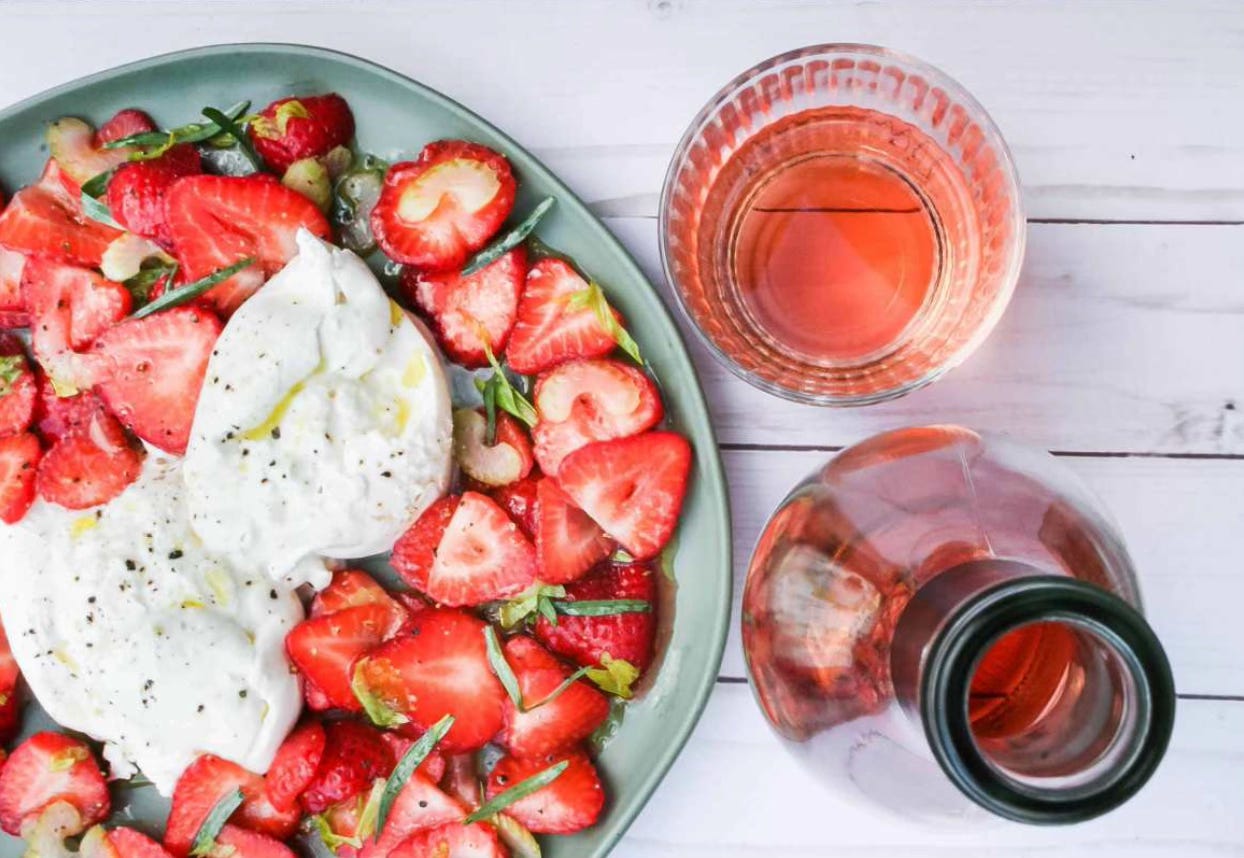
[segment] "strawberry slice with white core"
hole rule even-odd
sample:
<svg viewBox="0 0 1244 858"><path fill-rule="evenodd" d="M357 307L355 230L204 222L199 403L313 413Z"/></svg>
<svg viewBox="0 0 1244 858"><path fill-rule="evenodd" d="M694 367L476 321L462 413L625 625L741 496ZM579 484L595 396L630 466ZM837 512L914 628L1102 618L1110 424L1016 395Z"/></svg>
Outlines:
<svg viewBox="0 0 1244 858"><path fill-rule="evenodd" d="M483 247L505 221L513 207L516 183L506 158L485 146L460 140L447 140L428 144L415 161L395 164L387 172L381 195L371 214L372 229L378 243L390 258L426 271L448 271L462 267L469 255Z"/></svg>
<svg viewBox="0 0 1244 858"><path fill-rule="evenodd" d="M22 519L32 504L36 493L36 475L42 452L39 440L33 433L24 433L0 437L0 520L11 525ZM0 712L6 708L0 704Z"/></svg>
<svg viewBox="0 0 1244 858"><path fill-rule="evenodd" d="M131 296L123 285L106 279L93 271L43 258L31 257L24 266L23 283L27 304L32 317L32 346L35 356L60 390L86 389L98 379L98 358L83 353L98 337L128 314L131 307Z"/></svg>
<svg viewBox="0 0 1244 858"><path fill-rule="evenodd" d="M378 838L367 838L359 858L383 858L390 855L396 847L413 834L450 823L459 823L466 817L466 811L461 803L441 790L421 773L416 772L410 778L395 798L385 825Z"/></svg>
<svg viewBox="0 0 1244 858"><path fill-rule="evenodd" d="M487 420L485 414L475 409L460 409L453 414L455 458L464 472L473 479L488 486L503 486L525 478L530 472L534 463L531 443L519 422L505 412L496 412L495 436L493 444L487 444Z"/></svg>
<svg viewBox="0 0 1244 858"><path fill-rule="evenodd" d="M406 581L440 604L450 606L478 605L518 594L535 580L536 568L534 547L505 512L490 497L474 492L467 492L458 499L444 499L431 507L395 544L391 558L392 565Z"/></svg>
<svg viewBox="0 0 1244 858"><path fill-rule="evenodd" d="M122 427L112 415L101 410L92 414L84 428L64 436L48 450L39 463L36 479L36 489L43 499L69 509L85 509L105 503L120 495L140 474L145 452L127 437Z"/></svg>
<svg viewBox="0 0 1244 858"><path fill-rule="evenodd" d="M603 787L594 766L584 752L576 749L562 755L551 755L540 758L520 759L510 756L501 758L490 773L486 786L486 795L490 801L504 791L558 763L565 762L567 766L561 775L545 786L511 804L505 812L534 833L568 834L577 832L594 824L603 808L605 797Z"/></svg>
<svg viewBox="0 0 1244 858"><path fill-rule="evenodd" d="M556 367L538 380L532 399L540 419L532 430L535 456L545 474L556 475L563 459L572 452L589 443L640 434L658 424L665 415L661 400L654 382L638 368L611 359L574 360Z"/></svg>
<svg viewBox="0 0 1244 858"><path fill-rule="evenodd" d="M539 580L546 584L562 584L577 580L615 551L616 544L587 513L580 509L552 478L540 479L537 489L536 519L537 523L535 540Z"/></svg>
<svg viewBox="0 0 1244 858"><path fill-rule="evenodd" d="M467 825L452 823L413 834L390 852L391 858L506 858L509 854L499 841L497 832L492 826L482 823Z"/></svg>
<svg viewBox="0 0 1244 858"><path fill-rule="evenodd" d="M351 684L355 662L394 633L401 621L388 606L380 604L365 604L311 618L295 626L286 637L286 651L291 663L324 698L331 707L360 712L363 708L355 697Z"/></svg>
<svg viewBox="0 0 1244 858"><path fill-rule="evenodd" d="M323 240L331 239L331 227L316 205L298 192L282 185L274 176L260 175L239 177L196 175L177 179L166 191L167 229L187 279L194 282L249 257L257 262L209 290L207 298L223 316L228 316L270 276L276 273L299 252L295 239L299 229L304 228Z"/></svg>
<svg viewBox="0 0 1244 858"><path fill-rule="evenodd" d="M185 452L199 395L213 347L223 327L214 314L198 306L181 306L118 324L98 339L94 352L103 360L98 369L97 390L107 406L139 437L165 451L180 455Z"/></svg>
<svg viewBox="0 0 1244 858"><path fill-rule="evenodd" d="M613 335L597 315L593 308L571 306L572 296L583 293L590 286L566 260L551 257L542 259L529 269L524 290L519 302L517 319L506 349L506 358L510 367L517 372L528 375L542 372L570 359L600 357L612 352L616 345Z"/></svg>
<svg viewBox="0 0 1244 858"><path fill-rule="evenodd" d="M557 479L568 495L635 558L644 559L656 556L673 535L684 499L691 462L691 447L684 438L672 432L651 432L642 435L590 444L574 452L563 461Z"/></svg>
<svg viewBox="0 0 1244 858"><path fill-rule="evenodd" d="M506 725L500 741L515 757L526 758L539 757L569 749L591 735L608 718L610 706L606 696L582 679L562 688L571 671L538 643L525 635L517 635L505 643L505 657L517 679L526 710L521 712L511 700L506 701Z"/></svg>
<svg viewBox="0 0 1244 858"><path fill-rule="evenodd" d="M0 216L0 246L17 253L42 256L88 267L97 267L108 244L121 234L119 230L86 217L82 209L77 189L64 175L55 161L50 159L39 182L17 192Z"/></svg>
<svg viewBox="0 0 1244 858"><path fill-rule="evenodd" d="M25 327L30 323L21 286L23 269L25 264L25 255L0 247L0 328L12 328Z"/></svg>
<svg viewBox="0 0 1244 858"><path fill-rule="evenodd" d="M25 740L9 757L0 771L0 827L10 834L23 837L45 808L61 800L72 805L79 815L80 828L67 834L76 834L107 817L110 807L110 798L101 770L90 749L83 741L57 732L40 732Z"/></svg>

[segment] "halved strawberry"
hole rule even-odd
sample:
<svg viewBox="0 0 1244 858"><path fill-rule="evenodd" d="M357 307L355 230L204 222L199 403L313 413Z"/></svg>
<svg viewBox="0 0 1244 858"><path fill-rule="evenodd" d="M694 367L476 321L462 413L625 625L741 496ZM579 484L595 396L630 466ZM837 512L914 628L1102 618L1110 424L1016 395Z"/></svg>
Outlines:
<svg viewBox="0 0 1244 858"><path fill-rule="evenodd" d="M84 429L64 437L45 453L37 469L36 488L41 498L69 509L84 509L104 503L121 494L140 475L144 454L142 449L132 444L121 426L111 415L101 411L94 414Z"/></svg>
<svg viewBox="0 0 1244 858"><path fill-rule="evenodd" d="M371 214L372 229L379 246L394 260L427 271L449 271L462 267L469 254L483 247L504 222L513 208L516 184L506 157L484 146L460 140L447 140L428 143L415 161L393 164L387 173L381 195Z"/></svg>
<svg viewBox="0 0 1244 858"><path fill-rule="evenodd" d="M510 484L491 489L489 493L493 498L507 513L529 539L535 541L537 528L537 494L538 486L542 478L538 472L534 471L525 478Z"/></svg>
<svg viewBox="0 0 1244 858"><path fill-rule="evenodd" d="M486 444L487 422L483 409L458 409L453 414L455 459L465 474L487 488L509 484L525 478L534 464L530 440L520 423L508 414L500 411L496 413L494 444Z"/></svg>
<svg viewBox="0 0 1244 858"><path fill-rule="evenodd" d="M390 854L394 858L506 858L510 853L501 845L494 827L481 823L463 825L459 823L449 823L438 827L418 832L397 845Z"/></svg>
<svg viewBox="0 0 1244 858"><path fill-rule="evenodd" d="M390 559L396 571L411 585L442 605L453 606L476 605L518 594L534 581L536 572L534 548L506 513L488 496L474 492L467 492L459 498L443 499L429 508L395 544Z"/></svg>
<svg viewBox="0 0 1244 858"><path fill-rule="evenodd" d="M62 117L49 125L46 136L50 154L66 176L79 186L93 178L125 163L133 150L128 147L108 149L103 148L103 143L129 135L118 132L131 126L141 131L153 130L148 119L148 127L140 128L135 120L137 111L126 111L106 124L107 134L97 134L90 124L76 117Z"/></svg>
<svg viewBox="0 0 1244 858"><path fill-rule="evenodd" d="M370 789L374 780L389 777L395 763L392 752L379 730L369 725L349 720L331 721L325 726L326 742L318 767L301 795L301 805L308 813L319 813L333 805L351 798Z"/></svg>
<svg viewBox="0 0 1244 858"><path fill-rule="evenodd" d="M396 847L412 835L450 823L459 823L466 817L466 811L459 802L445 793L423 774L415 773L407 782L394 800L388 819L378 838L366 840L359 858L379 858L390 855Z"/></svg>
<svg viewBox="0 0 1244 858"><path fill-rule="evenodd" d="M30 432L0 437L0 520L11 525L22 519L33 502L36 492L36 479L42 451L38 438Z"/></svg>
<svg viewBox="0 0 1244 858"><path fill-rule="evenodd" d="M500 740L513 756L524 758L541 757L570 748L591 735L609 716L610 704L604 695L583 680L576 681L555 697L551 697L572 672L535 641L523 634L507 640L504 650L506 659L518 680L526 711L520 711L507 697L505 709L505 727Z"/></svg>
<svg viewBox="0 0 1244 858"><path fill-rule="evenodd" d="M20 671L12 652L4 629L0 625L0 744L8 744L20 729L22 698L21 691L19 687ZM4 761L0 759L0 767Z"/></svg>
<svg viewBox="0 0 1244 858"><path fill-rule="evenodd" d="M156 841L135 829L124 827L111 828L107 833L107 837L111 845L116 852L119 858L171 858L168 852Z"/></svg>
<svg viewBox="0 0 1244 858"><path fill-rule="evenodd" d="M589 443L640 434L660 422L664 415L660 396L653 381L640 369L611 359L590 359L565 362L539 378L532 399L540 418L532 431L536 457L544 473L556 476L564 457Z"/></svg>
<svg viewBox="0 0 1244 858"><path fill-rule="evenodd" d="M647 564L610 563L604 565L591 575L566 586L565 601L598 601L631 600L647 602L650 606L649 612L632 612L593 616L559 616L556 626L540 616L534 630L537 638L553 651L583 666L601 665L604 655L628 662L642 672L651 663L656 624L657 592L656 572Z"/></svg>
<svg viewBox="0 0 1244 858"><path fill-rule="evenodd" d="M296 810L299 796L314 781L326 748L326 731L319 720L306 720L289 734L278 750L264 777L264 789L270 803L279 811Z"/></svg>
<svg viewBox="0 0 1244 858"><path fill-rule="evenodd" d="M137 435L160 449L179 455L185 452L199 394L213 347L223 327L214 314L198 306L185 305L118 324L99 338L93 352L103 359L97 370L99 379L96 388L106 405Z"/></svg>
<svg viewBox="0 0 1244 858"><path fill-rule="evenodd" d="M154 131L157 127L151 117L143 111L131 107L120 111L103 124L96 133L94 142L96 147L142 133Z"/></svg>
<svg viewBox="0 0 1244 858"><path fill-rule="evenodd" d="M257 153L274 172L283 175L295 161L323 156L336 147L347 145L353 136L355 128L353 115L345 99L334 92L323 95L280 99L268 105L248 127L248 135Z"/></svg>
<svg viewBox="0 0 1244 858"><path fill-rule="evenodd" d="M353 711L363 711L352 690L351 684L355 662L390 636L399 622L389 607L375 603L345 609L306 620L294 627L286 637L285 648L291 663L311 684L323 694L332 707Z"/></svg>
<svg viewBox="0 0 1244 858"><path fill-rule="evenodd" d="M517 319L506 348L506 361L517 372L528 375L542 372L566 360L604 356L616 347L615 339L591 307L573 308L568 306L572 296L589 288L588 284L567 261L553 257L542 259L529 269L524 290L519 302Z"/></svg>
<svg viewBox="0 0 1244 858"><path fill-rule="evenodd" d="M546 584L566 584L579 578L615 551L616 544L587 513L578 507L553 479L546 477L539 482L537 497L537 527L535 540L539 580Z"/></svg>
<svg viewBox="0 0 1244 858"><path fill-rule="evenodd" d="M81 827L76 834L107 817L110 809L110 800L103 774L89 747L82 741L60 733L40 732L25 740L9 757L0 771L0 827L11 835L22 836L23 827L35 821L42 810L57 801L69 802L81 816Z"/></svg>
<svg viewBox="0 0 1244 858"><path fill-rule="evenodd" d="M243 802L230 818L235 823L248 829L282 839L292 834L302 816L298 810L286 811L277 810L268 800L262 777L232 762L211 754L200 755L182 774L175 787L164 836L164 848L179 858L186 855L202 823L221 798L238 788L243 793Z"/></svg>
<svg viewBox="0 0 1244 858"><path fill-rule="evenodd" d="M315 617L362 605L381 605L406 614L408 610L396 601L389 592L368 573L359 569L343 569L335 572L329 585L315 595L310 606L310 616Z"/></svg>
<svg viewBox="0 0 1244 858"><path fill-rule="evenodd" d="M520 247L505 254L481 270L464 278L459 272L426 273L414 268L404 269L401 286L428 320L439 343L452 360L469 368L488 366L485 345L495 356L502 353L517 317L519 296L523 288L527 267L525 249Z"/></svg>
<svg viewBox="0 0 1244 858"><path fill-rule="evenodd" d="M0 247L0 329L25 327L29 325L29 318L21 285L25 259L23 254Z"/></svg>
<svg viewBox="0 0 1244 858"><path fill-rule="evenodd" d="M363 689L382 705L403 716L418 730L429 730L443 715L452 714L457 719L438 747L445 752L467 751L481 747L494 737L502 726L502 708L505 692L490 667L486 652L483 621L461 611L445 609L429 609L413 615L409 635L385 643L358 663L357 676Z"/></svg>
<svg viewBox="0 0 1244 858"><path fill-rule="evenodd" d="M54 386L46 374L37 368L36 377L38 392L34 417L34 425L38 432L48 444L54 444L62 438L79 430L85 430L95 414L104 411L104 404L93 391L86 391L66 396L58 395Z"/></svg>
<svg viewBox="0 0 1244 858"><path fill-rule="evenodd" d="M73 183L65 179L55 161L50 159L43 175L37 183L18 191L0 215L0 245L10 251L31 256L43 256L87 267L97 267L109 243L121 234L119 230L86 217L76 190L72 193L66 188Z"/></svg>
<svg viewBox="0 0 1244 858"><path fill-rule="evenodd" d="M595 823L604 805L605 795L599 776L587 755L579 749L563 755L552 755L524 760L509 755L500 759L490 774L486 786L486 794L489 799L552 766L564 761L570 765L553 782L508 806L506 812L533 833L568 834L583 830Z"/></svg>
<svg viewBox="0 0 1244 858"><path fill-rule="evenodd" d="M671 432L651 432L642 435L589 444L572 453L562 462L557 479L568 495L635 558L644 559L656 556L673 535L684 498L691 461L691 446L682 436Z"/></svg>
<svg viewBox="0 0 1244 858"><path fill-rule="evenodd" d="M407 725L403 725L404 734L387 730L381 732L381 737L391 752L395 763L400 760L409 749L418 741L418 737L423 732L411 728ZM439 782L445 772L446 762L444 756L433 749L416 769L434 782ZM419 735L406 735L406 733L413 734Z"/></svg>
<svg viewBox="0 0 1244 858"><path fill-rule="evenodd" d="M34 374L27 360L21 341L14 335L0 331L0 437L24 432L31 424L34 418L38 396L38 388Z"/></svg>
<svg viewBox="0 0 1244 858"><path fill-rule="evenodd" d="M28 308L32 317L32 346L35 356L47 373L61 385L77 388L87 388L96 380L98 361L81 353L105 331L127 316L131 308L131 296L122 284L110 281L93 271L42 258L31 257L24 266L23 287Z"/></svg>
<svg viewBox="0 0 1244 858"><path fill-rule="evenodd" d="M249 257L258 262L211 289L206 295L223 316L228 316L270 276L282 268L297 252L295 238L298 230L303 227L322 239L331 239L330 225L315 204L296 191L282 185L274 176L262 175L239 177L196 175L177 179L166 192L167 221L175 252L189 281L200 279Z"/></svg>
<svg viewBox="0 0 1244 858"><path fill-rule="evenodd" d="M216 844L206 858L297 858L296 854L276 837L230 824L224 826L216 838Z"/></svg>
<svg viewBox="0 0 1244 858"><path fill-rule="evenodd" d="M156 241L166 248L171 248L173 241L167 218L166 198L171 185L180 177L202 173L201 160L197 149L191 144L180 144L156 159L125 164L118 169L109 181L106 197L106 202L115 220L134 233Z"/></svg>

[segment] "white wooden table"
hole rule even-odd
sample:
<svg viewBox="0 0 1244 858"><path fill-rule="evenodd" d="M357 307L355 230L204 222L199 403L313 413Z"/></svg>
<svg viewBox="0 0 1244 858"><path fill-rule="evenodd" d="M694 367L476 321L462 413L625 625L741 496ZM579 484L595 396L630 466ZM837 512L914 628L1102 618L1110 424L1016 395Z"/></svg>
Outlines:
<svg viewBox="0 0 1244 858"><path fill-rule="evenodd" d="M732 635L714 696L690 744L616 853L621 858L752 856L1118 855L1244 856L1244 257L1244 2L1145 3L903 0L847 3L743 2L739 0L564 0L263 2L259 1L0 0L0 105L81 75L145 56L196 45L249 40L312 43L362 55L424 81L472 107L535 151L602 216L659 284L655 214L664 168L684 125L721 83L758 60L794 46L823 41L873 41L913 53L949 71L987 106L1016 152L1031 228L1022 282L1004 321L981 352L946 380L896 403L855 411L821 410L779 402L733 378L693 344L723 446L733 499L737 575L741 576L759 526L789 486L836 448L878 430L915 422L952 421L1007 434L1066 456L1113 508L1140 566L1150 615L1173 660L1181 702L1171 752L1152 783L1126 807L1090 824L1054 830L1003 824L986 834L931 830L868 814L822 791L778 750L746 688L738 635Z"/></svg>

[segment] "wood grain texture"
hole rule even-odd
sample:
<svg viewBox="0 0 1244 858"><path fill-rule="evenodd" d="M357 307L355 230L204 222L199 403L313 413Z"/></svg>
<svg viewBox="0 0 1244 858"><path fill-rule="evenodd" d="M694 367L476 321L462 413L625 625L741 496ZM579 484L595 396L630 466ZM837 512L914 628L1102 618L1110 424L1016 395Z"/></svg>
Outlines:
<svg viewBox="0 0 1244 858"><path fill-rule="evenodd" d="M338 2L223 0L212 2L90 0L5 0L0 3L0 29L8 45L45 45L52 26L58 43L84 49L23 51L22 63L0 66L0 102L7 103L59 82L155 53L209 43L264 40L320 44L365 56L426 82L484 114L541 156L605 214L653 215L667 157L691 117L720 85L753 63L790 48L817 42L850 41L879 43L923 57L959 79L991 111L1015 151L1031 217L1244 221L1244 139L1237 107L1244 94L1238 63L1244 44L1240 5L1224 0L1146 4L1143 15L1110 0L986 3L957 0L895 0L891 2L752 2L748 0L538 0Z"/></svg>

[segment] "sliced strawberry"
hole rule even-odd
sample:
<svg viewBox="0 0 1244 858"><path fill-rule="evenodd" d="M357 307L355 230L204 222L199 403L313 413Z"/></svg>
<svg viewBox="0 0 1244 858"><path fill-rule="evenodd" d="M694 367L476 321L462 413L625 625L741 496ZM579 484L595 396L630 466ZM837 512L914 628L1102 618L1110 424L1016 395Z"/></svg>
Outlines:
<svg viewBox="0 0 1244 858"><path fill-rule="evenodd" d="M81 817L81 827L76 834L107 817L110 809L110 799L102 772L90 749L83 741L56 732L40 732L25 740L9 757L0 771L0 827L9 834L20 836L25 825L35 822L42 810L57 801L65 801L72 805Z"/></svg>
<svg viewBox="0 0 1244 858"><path fill-rule="evenodd" d="M378 839L366 841L359 858L380 858L388 855L400 844L413 834L450 823L458 823L465 818L466 812L460 803L440 790L433 782L417 772L407 782L394 800L388 819Z"/></svg>
<svg viewBox="0 0 1244 858"><path fill-rule="evenodd" d="M402 578L440 604L450 606L476 605L515 595L535 581L535 549L514 523L490 497L474 492L467 492L459 498L449 518L445 521L446 499L431 507L395 544L390 561Z"/></svg>
<svg viewBox="0 0 1244 858"><path fill-rule="evenodd" d="M22 287L22 274L25 263L25 255L0 247L0 329L25 327L29 325L29 315L26 308Z"/></svg>
<svg viewBox="0 0 1244 858"><path fill-rule="evenodd" d="M108 831L107 836L109 841L119 858L172 858L169 854L158 842L134 829L123 827L117 827Z"/></svg>
<svg viewBox="0 0 1244 858"><path fill-rule="evenodd" d="M106 197L106 202L115 220L133 232L157 242L166 248L172 248L172 235L168 225L166 199L170 186L180 177L202 173L201 160L197 149L191 144L182 144L172 148L159 158L126 164L120 167L109 181Z"/></svg>
<svg viewBox="0 0 1244 858"><path fill-rule="evenodd" d="M580 509L568 495L549 477L539 481L537 497L537 527L535 540L539 580L546 584L565 584L582 577L596 565L614 552L616 544L587 513Z"/></svg>
<svg viewBox="0 0 1244 858"><path fill-rule="evenodd" d="M415 161L393 164L387 173L381 195L371 214L372 229L379 246L394 260L427 271L449 271L461 268L470 253L480 249L495 234L513 209L516 184L506 157L484 146L456 139L428 143Z"/></svg>
<svg viewBox="0 0 1244 858"><path fill-rule="evenodd" d="M281 811L272 806L266 795L263 778L234 763L211 754L200 755L182 774L175 787L164 836L164 848L179 858L186 855L202 823L221 798L235 790L242 790L243 802L230 818L237 825L282 839L292 834L302 815L297 811Z"/></svg>
<svg viewBox="0 0 1244 858"><path fill-rule="evenodd" d="M275 177L264 175L240 177L199 175L180 178L168 189L166 197L167 221L175 252L189 280L198 280L249 257L258 261L207 292L207 297L224 316L228 316L271 275L279 270L297 254L296 232L303 227L325 241L331 238L330 225L315 204L296 191L282 185Z"/></svg>
<svg viewBox="0 0 1244 858"><path fill-rule="evenodd" d="M569 455L559 468L558 481L569 496L636 559L647 559L657 555L673 535L684 498L691 461L691 446L682 436L669 432L651 432L642 435L589 444Z"/></svg>
<svg viewBox="0 0 1244 858"><path fill-rule="evenodd" d="M40 371L36 371L38 394L34 417L34 425L40 435L50 444L54 444L65 436L87 428L93 416L104 410L103 403L94 392L87 391L67 396L59 396L47 375Z"/></svg>
<svg viewBox="0 0 1244 858"><path fill-rule="evenodd" d="M274 837L234 825L225 825L216 838L216 845L206 858L297 858L296 854L287 846Z"/></svg>
<svg viewBox="0 0 1244 858"><path fill-rule="evenodd" d="M610 705L605 695L580 679L552 698L572 672L531 638L519 634L507 641L504 649L506 659L518 680L526 711L521 711L507 698L505 708L505 728L500 740L513 756L523 758L541 757L568 749L591 735L608 718Z"/></svg>
<svg viewBox="0 0 1244 858"><path fill-rule="evenodd" d="M532 432L537 460L545 473L556 476L564 457L591 442L636 435L655 426L665 416L657 387L648 376L638 368L610 359L573 360L560 365L541 377L536 384L533 400L540 418Z"/></svg>
<svg viewBox="0 0 1244 858"><path fill-rule="evenodd" d="M329 585L315 595L310 608L310 616L315 617L362 605L380 605L401 613L403 621L407 610L392 597L387 590L365 571L358 569L343 569L335 572Z"/></svg>
<svg viewBox="0 0 1244 858"><path fill-rule="evenodd" d="M145 453L140 448L132 444L115 418L103 411L93 415L86 429L61 438L42 458L37 469L36 486L39 495L47 501L71 509L84 509L110 501L138 478Z"/></svg>
<svg viewBox="0 0 1244 858"><path fill-rule="evenodd" d="M11 741L20 729L22 702L22 697L19 686L20 672L3 627L0 627L0 744L6 744ZM0 759L0 767L4 761Z"/></svg>
<svg viewBox="0 0 1244 858"><path fill-rule="evenodd" d="M602 357L617 346L613 337L591 307L574 308L568 306L572 296L589 288L588 284L565 260L551 257L540 260L529 269L524 290L519 302L517 319L506 350L506 361L517 372L528 375L542 372L564 361L576 358Z"/></svg>
<svg viewBox="0 0 1244 858"><path fill-rule="evenodd" d="M95 146L100 147L106 144L142 133L154 131L157 127L149 115L138 109L130 108L121 110L99 128L95 136Z"/></svg>
<svg viewBox="0 0 1244 858"><path fill-rule="evenodd" d="M264 777L264 789L269 801L278 811L296 810L299 797L315 779L326 748L326 733L323 725L317 720L306 720L289 734L278 750Z"/></svg>
<svg viewBox="0 0 1244 858"><path fill-rule="evenodd" d="M595 601L634 600L647 602L652 608L647 612L633 612L594 616L559 616L556 626L541 616L535 626L535 634L549 649L583 666L595 666L601 664L606 653L612 658L626 661L641 671L647 668L652 659L656 624L657 592L656 574L648 564L629 564L611 563L603 566L589 576L566 586L566 601Z"/></svg>
<svg viewBox="0 0 1244 858"><path fill-rule="evenodd" d="M552 766L564 761L570 764L552 783L509 805L506 812L533 833L568 834L580 831L595 823L604 805L605 795L599 776L586 754L578 749L567 754L524 760L509 756L500 759L490 774L486 786L486 794L489 799Z"/></svg>
<svg viewBox="0 0 1244 858"><path fill-rule="evenodd" d="M387 730L380 733L381 737L390 750L395 764L418 740L418 735L407 735ZM416 769L434 782L439 782L444 773L446 765L445 758L434 749L428 753L424 760ZM422 731L410 729L408 725L404 725L403 729L410 733L422 735Z"/></svg>
<svg viewBox="0 0 1244 858"><path fill-rule="evenodd" d="M402 284L406 293L429 321L439 343L452 360L469 368L488 367L485 345L495 356L502 353L516 319L519 297L524 285L527 267L525 250L521 247L508 252L481 270L465 277L458 272L426 273L414 268L403 270Z"/></svg>
<svg viewBox="0 0 1244 858"><path fill-rule="evenodd" d="M375 779L388 777L394 767L395 761L390 747L384 740L380 731L369 725L347 720L329 722L325 727L326 741L322 757L313 777L301 795L302 806L308 813L318 813L337 803L347 800L370 789Z"/></svg>
<svg viewBox="0 0 1244 858"><path fill-rule="evenodd" d="M505 858L510 854L501 844L493 827L482 823L463 825L459 823L449 823L436 828L418 832L397 845L390 854L394 858Z"/></svg>
<svg viewBox="0 0 1244 858"><path fill-rule="evenodd" d="M383 605L369 604L345 609L306 620L294 627L286 637L286 652L292 664L317 689L323 693L332 707L353 711L363 711L352 690L351 684L355 662L390 636L394 630L395 618L390 608Z"/></svg>
<svg viewBox="0 0 1244 858"><path fill-rule="evenodd" d="M105 331L129 314L132 298L123 285L108 280L93 271L46 259L31 257L24 266L23 285L27 305L33 319L32 346L35 356L46 371L61 384L79 388L89 387L96 379L98 361L79 353L88 347Z"/></svg>
<svg viewBox="0 0 1244 858"><path fill-rule="evenodd" d="M108 407L137 435L160 449L179 455L185 452L200 391L212 350L223 326L214 314L198 306L185 305L118 324L99 338L93 351L105 360L99 368L98 392Z"/></svg>
<svg viewBox="0 0 1244 858"><path fill-rule="evenodd" d="M490 490L491 496L510 516L529 539L535 541L537 528L537 492L541 477L539 473L533 472L525 478L513 483Z"/></svg>
<svg viewBox="0 0 1244 858"><path fill-rule="evenodd" d="M33 423L38 397L38 386L33 372L26 358L24 349L18 337L8 333L0 333L0 437L24 432Z"/></svg>
<svg viewBox="0 0 1244 858"><path fill-rule="evenodd" d="M248 135L256 151L273 171L283 175L295 161L323 156L336 147L347 145L354 135L355 125L352 113L345 99L334 92L323 95L281 99L270 104L260 112L258 119L248 125Z"/></svg>
<svg viewBox="0 0 1244 858"><path fill-rule="evenodd" d="M36 492L36 482L39 464L42 457L42 451L38 438L30 432L0 437L0 520L11 525L22 519L33 502ZM3 733L3 718L0 718L0 733ZM0 711L5 711L1 704Z"/></svg>
<svg viewBox="0 0 1244 858"><path fill-rule="evenodd" d="M97 267L109 243L120 235L120 231L84 216L76 189L72 192L65 186L73 183L65 180L55 161L49 161L43 177L35 184L19 191L0 215L0 245L10 251L31 256L43 256L86 267Z"/></svg>
<svg viewBox="0 0 1244 858"><path fill-rule="evenodd" d="M445 774L441 782L442 788L450 795L459 801L469 810L473 811L483 804L482 787L477 769L475 754L468 753L451 755L447 758Z"/></svg>
<svg viewBox="0 0 1244 858"><path fill-rule="evenodd" d="M487 489L515 482L524 478L529 474L534 463L530 441L520 423L508 414L498 411L496 415L494 444L486 443L487 421L483 409L459 409L453 414L454 434L454 455L464 473Z"/></svg>
<svg viewBox="0 0 1244 858"><path fill-rule="evenodd" d="M481 747L495 736L502 726L502 708L505 692L490 667L486 652L483 621L461 611L445 609L428 609L413 616L409 635L388 642L360 661L357 671L363 688L384 706L406 717L413 726L421 730L430 729L443 715L452 714L457 719L438 747L445 752L467 751Z"/></svg>
<svg viewBox="0 0 1244 858"><path fill-rule="evenodd" d="M113 137L124 127L136 127L134 112L125 111L126 115L116 117L104 126L108 129L107 135L97 134L91 125L76 117L62 117L49 125L46 135L50 154L66 176L79 186L91 179L125 163L133 150L127 147L108 149L102 147L104 143L127 135L123 134ZM153 130L149 127L140 130Z"/></svg>

